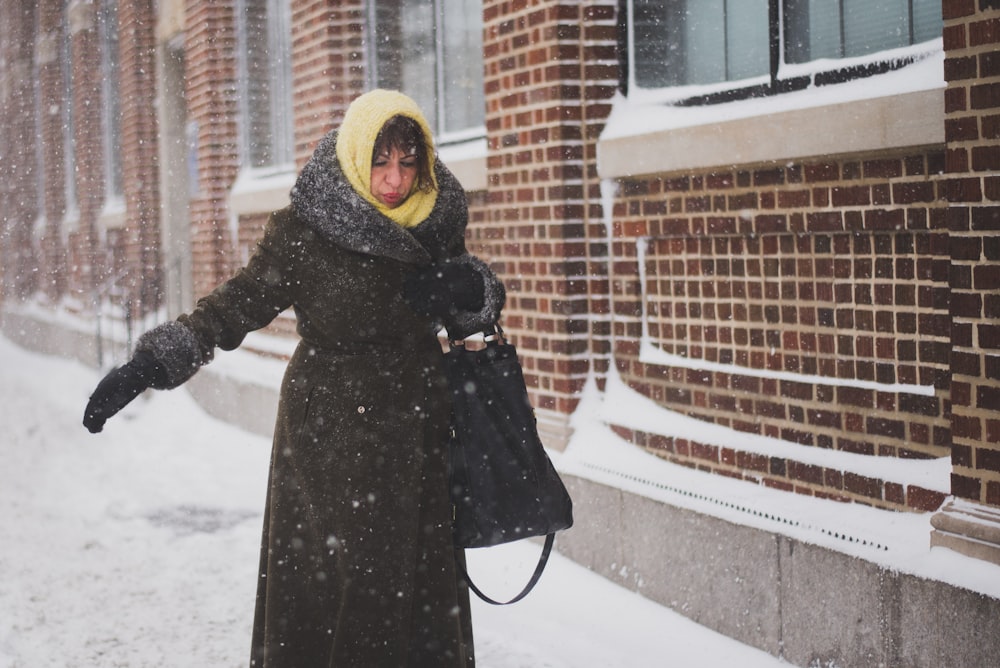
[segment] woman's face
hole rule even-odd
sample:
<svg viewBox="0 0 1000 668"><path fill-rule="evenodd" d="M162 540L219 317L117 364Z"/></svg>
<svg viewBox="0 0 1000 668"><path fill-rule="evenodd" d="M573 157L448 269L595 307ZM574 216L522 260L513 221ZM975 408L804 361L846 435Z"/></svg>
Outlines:
<svg viewBox="0 0 1000 668"><path fill-rule="evenodd" d="M418 159L415 152L403 152L399 148L393 147L376 154L373 159L370 177L370 192L380 203L389 208L395 208L404 202L412 190L418 171L417 163Z"/></svg>

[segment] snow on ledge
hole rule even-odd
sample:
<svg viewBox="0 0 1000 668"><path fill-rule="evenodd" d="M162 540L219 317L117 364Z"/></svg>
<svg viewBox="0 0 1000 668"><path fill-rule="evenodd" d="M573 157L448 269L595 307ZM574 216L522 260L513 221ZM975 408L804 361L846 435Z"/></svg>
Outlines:
<svg viewBox="0 0 1000 668"><path fill-rule="evenodd" d="M612 101L612 111L597 146L597 167L601 178L634 178L655 174L683 173L703 169L732 169L740 165L771 165L843 154L863 154L890 149L944 146L944 95L943 54L939 40L917 46L923 50L909 55L920 60L892 71L844 83L809 87L803 90L712 105L672 106L663 96L678 91L631 91L627 99L620 94ZM880 54L873 62L886 58L888 52Z"/></svg>
<svg viewBox="0 0 1000 668"><path fill-rule="evenodd" d="M612 112L601 135L601 141L693 126L706 125L745 118L873 99L945 88L943 40L937 39L910 47L837 62L838 67L854 66L909 57L915 60L912 64L881 74L837 84L809 87L803 90L718 104L681 107L670 105L671 99L664 99L661 93L635 90L627 97L619 95L614 99ZM780 76L800 76L808 72L801 66L784 65ZM712 90L688 87L683 89L681 97L690 97ZM815 61L807 65L814 70L819 65L827 64L833 66L833 62Z"/></svg>
<svg viewBox="0 0 1000 668"><path fill-rule="evenodd" d="M858 379L849 379L755 368L691 358L666 352L651 342L647 336L643 336L640 341L639 361L647 364L677 367L713 373L722 373L791 382L856 388L881 392L896 393L933 397L936 392L932 385L923 385L892 383L883 383Z"/></svg>
<svg viewBox="0 0 1000 668"><path fill-rule="evenodd" d="M781 458L876 479L896 482L906 486L913 485L946 494L950 493L951 457L919 460L864 455L850 452L806 446L770 437L742 432L683 415L665 408L627 386L617 373L609 373L604 401L597 415L606 424L611 423L632 429L765 456Z"/></svg>
<svg viewBox="0 0 1000 668"><path fill-rule="evenodd" d="M945 583L1000 598L1000 566L966 556L943 547L930 547L931 513L896 512L862 505L792 494L753 483L704 472L668 462L618 437L606 424L612 414L617 425L624 421L684 438L696 437L700 441L725 439L724 445L750 451L787 452L784 448L794 448L796 459L803 461L801 451L807 448L721 428L671 413L631 390L612 372L604 395L590 378L571 421L574 433L564 453L548 453L560 472L739 525L759 529L863 559L890 569ZM951 468L949 459L918 462L892 459L893 477L898 479L904 469L914 482L935 490L947 486ZM849 461L862 456L835 452ZM867 476L876 473L871 467L859 467Z"/></svg>

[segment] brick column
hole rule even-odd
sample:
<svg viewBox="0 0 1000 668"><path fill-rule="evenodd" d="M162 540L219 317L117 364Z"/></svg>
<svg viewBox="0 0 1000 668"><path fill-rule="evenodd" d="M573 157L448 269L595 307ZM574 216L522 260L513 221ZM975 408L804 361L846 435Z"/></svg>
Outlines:
<svg viewBox="0 0 1000 668"><path fill-rule="evenodd" d="M365 91L364 31L365 5L361 0L347 0L334 4L326 0L292 0L293 101L296 165L301 168L309 158L317 143L332 127L337 126L351 101Z"/></svg>
<svg viewBox="0 0 1000 668"><path fill-rule="evenodd" d="M66 282L66 261L62 225L66 212L66 182L64 129L64 87L62 50L63 36L63 0L44 0L37 4L38 33L35 44L35 54L40 112L37 117L42 148L41 153L44 195L42 228L40 243L41 247L39 272L42 278L40 290L54 301L64 293Z"/></svg>
<svg viewBox="0 0 1000 668"><path fill-rule="evenodd" d="M126 209L125 232L126 266L128 270L127 284L137 316L155 311L161 303L162 272L160 258L158 139L157 115L153 112L156 104L156 13L153 0L122 0L118 9L122 148L123 190Z"/></svg>
<svg viewBox="0 0 1000 668"><path fill-rule="evenodd" d="M946 202L951 245L952 385L952 492L955 499L933 518L932 545L941 545L1000 564L1000 292L1000 161L1000 0L945 0L943 4L946 81L946 173L940 190Z"/></svg>
<svg viewBox="0 0 1000 668"><path fill-rule="evenodd" d="M70 237L68 246L70 271L74 274L73 282L83 293L83 299L95 299L99 284L106 276L109 264L99 243L96 224L105 200L103 137L101 111L102 77L100 44L95 3L84 0L74 0L67 5L66 20L71 42L70 50L73 104L75 108L73 133L75 149L76 169L75 175L79 212L78 231Z"/></svg>
<svg viewBox="0 0 1000 668"><path fill-rule="evenodd" d="M507 284L508 296L504 325L519 348L543 438L549 446L563 447L569 435L567 420L586 377L591 359L588 284L589 233L600 226L599 187L594 166L595 145L617 84L615 2L508 2L488 0L484 1L484 53L489 192L481 244Z"/></svg>
<svg viewBox="0 0 1000 668"><path fill-rule="evenodd" d="M190 208L192 231L193 290L196 298L202 296L230 277L233 268L233 245L229 228L227 197L238 172L236 87L236 42L233 0L220 0L213 2L187 0L185 21L186 91L188 106L188 122L196 129L197 183L192 185Z"/></svg>
<svg viewBox="0 0 1000 668"><path fill-rule="evenodd" d="M0 195L0 296L18 299L27 298L38 288L38 262L32 233L33 225L40 212L38 198L32 196L38 189L40 177L36 152L38 139L35 122L36 116L34 91L35 75L33 58L36 32L34 3L3 3L0 7L0 49L5 66L0 86Z"/></svg>

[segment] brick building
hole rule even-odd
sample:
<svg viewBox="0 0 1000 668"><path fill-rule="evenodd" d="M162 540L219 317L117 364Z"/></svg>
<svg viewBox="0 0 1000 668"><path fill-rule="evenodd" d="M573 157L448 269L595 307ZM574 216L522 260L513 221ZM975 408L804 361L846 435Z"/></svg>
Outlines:
<svg viewBox="0 0 1000 668"><path fill-rule="evenodd" d="M609 416L607 424L625 440L676 464L785 491L790 505L805 497L863 504L894 513L933 513L932 544L1000 565L1000 137L1000 4L995 0L830 1L538 0L40 0L35 3L0 1L0 288L5 335L105 366L121 359L139 329L185 310L244 262L270 211L285 205L294 176L354 96L374 86L403 88L427 109L443 157L469 192L469 248L489 261L509 287L504 326L519 346L546 443L559 451L570 441L572 415L588 380L621 383L664 409L711 425L700 438ZM793 597L765 574L734 590L722 584L732 562L697 563L689 577L711 583L716 597L685 593L687 614L736 638L803 664L820 659L862 665L874 655L891 665L917 665L931 655L967 666L996 646L997 601L958 588L894 578L870 563L818 550L822 570L849 575L859 590L932 605L944 595L964 612L938 635L914 632L875 601L878 632L864 642L831 644L794 634ZM666 504L646 504L584 477L571 476L579 522L562 542L564 553L629 586L656 581L644 594L677 606L678 577L654 557L675 549L647 535L652 526L679 533L685 520ZM759 596L781 603L751 622L712 612L725 602ZM741 538L731 526L721 549L773 543L790 551L772 570L788 572L792 549L772 532ZM280 358L292 322L281 316L250 350ZM609 544L645 546L625 559L634 574L625 578ZM247 388L267 403L274 388ZM210 366L197 379L212 383Z"/></svg>

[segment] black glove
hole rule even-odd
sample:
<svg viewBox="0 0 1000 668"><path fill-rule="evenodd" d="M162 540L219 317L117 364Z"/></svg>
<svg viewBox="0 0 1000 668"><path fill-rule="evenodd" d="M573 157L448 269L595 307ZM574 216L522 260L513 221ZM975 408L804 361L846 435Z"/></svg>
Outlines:
<svg viewBox="0 0 1000 668"><path fill-rule="evenodd" d="M138 351L128 363L108 373L101 381L90 398L84 414L83 424L92 434L102 431L105 421L117 413L146 389L156 384L163 385L166 378L166 372L150 352Z"/></svg>
<svg viewBox="0 0 1000 668"><path fill-rule="evenodd" d="M484 281L482 275L469 265L458 263L443 263L424 268L407 277L404 285L403 294L405 300L416 312L433 317L442 317L456 313L460 310L473 311L481 309L484 304Z"/></svg>

